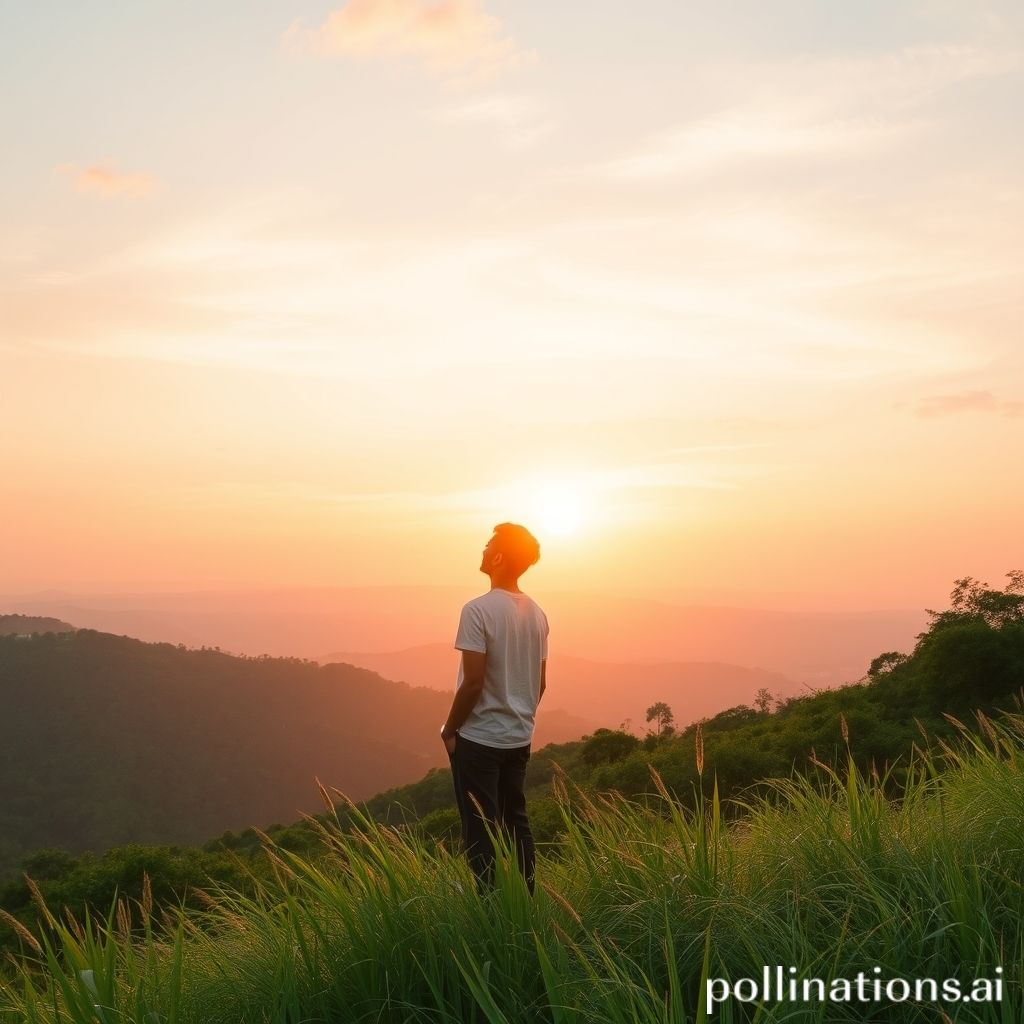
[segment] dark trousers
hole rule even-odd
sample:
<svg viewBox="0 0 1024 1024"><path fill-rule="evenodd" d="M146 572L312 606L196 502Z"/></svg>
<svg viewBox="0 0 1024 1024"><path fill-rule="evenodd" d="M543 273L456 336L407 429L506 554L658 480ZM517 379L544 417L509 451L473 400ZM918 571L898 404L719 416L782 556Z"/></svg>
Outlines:
<svg viewBox="0 0 1024 1024"><path fill-rule="evenodd" d="M532 896L535 882L535 846L527 813L524 791L527 764L530 757L530 744L514 748L498 748L487 746L457 735L454 753L450 757L454 788L462 823L463 843L471 869L478 880L478 888L485 891L494 885L495 852L484 826L485 819L494 831L509 837L516 854L519 868ZM480 809L474 804L472 797L479 801Z"/></svg>

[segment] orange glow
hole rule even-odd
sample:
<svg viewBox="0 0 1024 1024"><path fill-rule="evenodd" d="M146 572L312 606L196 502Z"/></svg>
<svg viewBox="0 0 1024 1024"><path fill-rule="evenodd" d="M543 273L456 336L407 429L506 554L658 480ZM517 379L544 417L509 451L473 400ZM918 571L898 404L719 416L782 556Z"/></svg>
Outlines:
<svg viewBox="0 0 1024 1024"><path fill-rule="evenodd" d="M256 14L229 1L216 19L168 4L157 31L188 59L147 62L123 18L54 25L31 5L9 27L9 93L34 98L10 109L11 154L0 169L0 428L6 441L0 485L0 590L336 586L481 586L475 560L496 522L523 521L543 545L529 588L602 594L612 589L765 608L919 608L940 603L957 575L998 578L1019 561L1019 512L1024 500L1024 368L1019 341L1023 201L1015 140L1024 65L1013 33L970 5L933 5L919 17L887 4L850 40L825 16L729 19L727 33L695 5L665 4L647 21L615 4L579 20L542 4L455 0L338 0L292 24L271 4Z"/></svg>
<svg viewBox="0 0 1024 1024"><path fill-rule="evenodd" d="M544 530L560 536L572 535L580 531L585 522L585 511L582 497L566 486L556 484L540 486L531 502L534 509L536 519Z"/></svg>

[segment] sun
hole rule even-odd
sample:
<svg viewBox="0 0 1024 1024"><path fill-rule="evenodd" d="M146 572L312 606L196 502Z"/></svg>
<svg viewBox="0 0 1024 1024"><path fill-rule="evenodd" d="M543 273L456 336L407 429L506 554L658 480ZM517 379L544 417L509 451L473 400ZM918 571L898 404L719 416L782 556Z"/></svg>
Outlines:
<svg viewBox="0 0 1024 1024"><path fill-rule="evenodd" d="M542 483L535 486L530 497L529 508L530 516L544 532L564 537L576 534L583 528L585 520L585 504L582 495L566 484L554 483Z"/></svg>
<svg viewBox="0 0 1024 1024"><path fill-rule="evenodd" d="M538 535L543 541L544 537L568 541L595 528L598 504L595 499L602 488L593 473L549 471L541 475L515 479L489 495L493 514L521 523Z"/></svg>

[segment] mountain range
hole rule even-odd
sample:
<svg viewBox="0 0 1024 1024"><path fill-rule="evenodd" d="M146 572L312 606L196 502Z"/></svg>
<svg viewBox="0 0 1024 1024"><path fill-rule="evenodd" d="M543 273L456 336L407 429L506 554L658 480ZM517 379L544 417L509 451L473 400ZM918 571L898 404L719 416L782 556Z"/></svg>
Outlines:
<svg viewBox="0 0 1024 1024"><path fill-rule="evenodd" d="M781 699L807 691L780 673L717 662L607 663L553 653L548 660L547 677L548 685L542 707L563 709L573 716L582 716L604 726L615 727L627 723L626 730L639 731L646 725L646 709L656 702L666 702L672 707L677 723L683 725L715 714L727 707L752 703L758 690L764 688ZM370 669L387 678L451 692L458 669L459 652L447 645L434 644L388 653L335 652L317 659L323 663L342 662Z"/></svg>
<svg viewBox="0 0 1024 1024"><path fill-rule="evenodd" d="M0 608L63 619L78 626L155 641L214 646L237 654L315 657L334 651L394 652L431 644L451 644L462 604L481 590L481 582L468 578L466 586L399 586L162 592L78 593L55 591L0 595ZM884 609L864 611L817 609L790 611L686 603L681 597L653 598L611 588L606 592L528 589L549 615L551 654L612 663L718 662L775 672L812 688L837 685L861 678L878 652L909 649L928 620L922 609Z"/></svg>

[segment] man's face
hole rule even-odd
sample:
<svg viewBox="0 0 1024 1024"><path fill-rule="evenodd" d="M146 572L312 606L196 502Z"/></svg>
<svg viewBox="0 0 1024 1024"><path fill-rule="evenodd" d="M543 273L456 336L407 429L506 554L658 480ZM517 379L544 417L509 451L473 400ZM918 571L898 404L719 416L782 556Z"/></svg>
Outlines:
<svg viewBox="0 0 1024 1024"><path fill-rule="evenodd" d="M495 558L501 558L500 552L495 551L495 543L496 539L493 535L483 549L480 567L480 571L489 575L494 566Z"/></svg>

